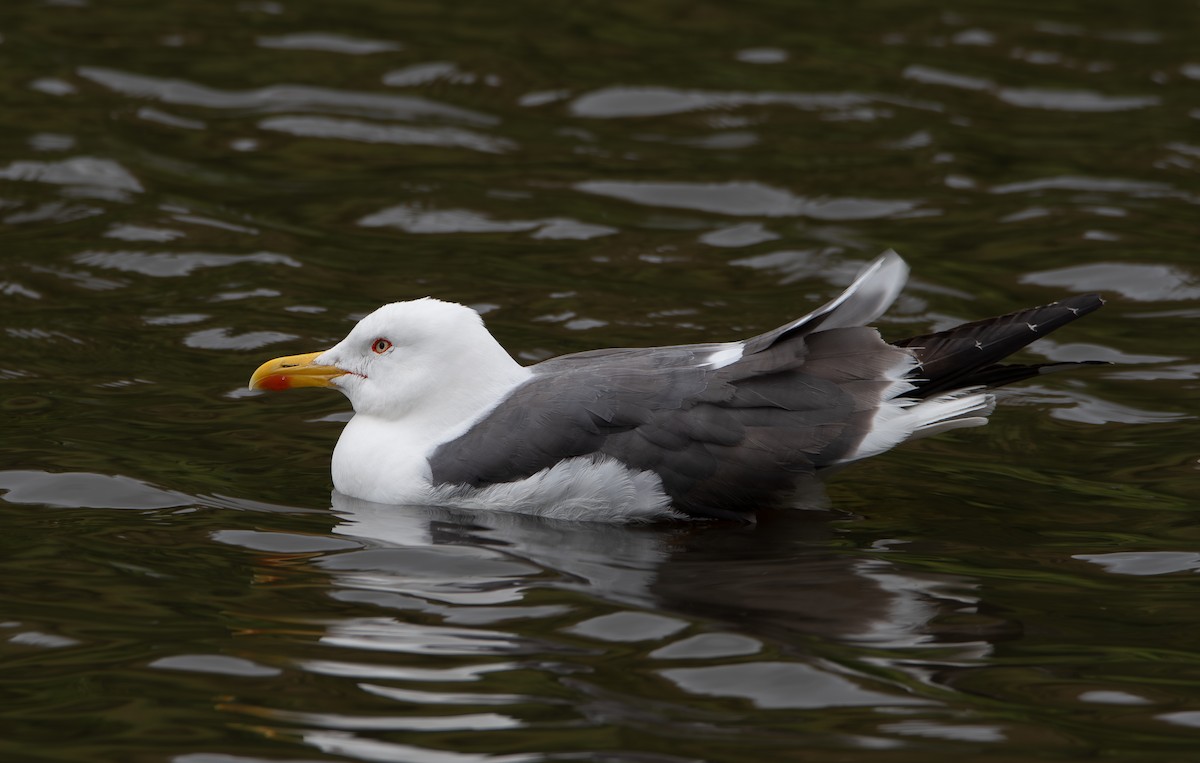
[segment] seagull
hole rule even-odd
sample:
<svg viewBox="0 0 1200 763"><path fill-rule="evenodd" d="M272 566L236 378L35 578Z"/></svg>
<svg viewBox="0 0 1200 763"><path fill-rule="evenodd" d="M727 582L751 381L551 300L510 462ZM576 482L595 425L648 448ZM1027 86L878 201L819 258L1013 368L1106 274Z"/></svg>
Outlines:
<svg viewBox="0 0 1200 763"><path fill-rule="evenodd" d="M1101 296L1086 295L889 343L869 325L891 305L907 280L908 265L890 249L865 267L845 291L826 304L778 328L746 340L658 347L591 350L521 366L488 331L478 313L466 306L427 298L384 305L361 320L343 340L327 351L270 359L252 374L250 389L275 391L298 387L333 387L346 395L355 411L335 446L330 467L336 492L374 503L520 512L564 519L633 522L683 517L751 521L757 509L783 505L815 477L919 437L985 424L996 403L991 388L1093 361L1013 365L999 362L1033 341L1101 307Z"/></svg>

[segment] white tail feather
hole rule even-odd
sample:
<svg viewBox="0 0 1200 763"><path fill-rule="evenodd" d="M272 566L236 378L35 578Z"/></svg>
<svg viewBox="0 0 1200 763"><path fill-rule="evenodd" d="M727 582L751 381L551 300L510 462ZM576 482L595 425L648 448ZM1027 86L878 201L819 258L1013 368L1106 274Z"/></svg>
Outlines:
<svg viewBox="0 0 1200 763"><path fill-rule="evenodd" d="M905 440L910 440L925 437L954 429L986 425L988 417L995 409L995 399L993 395L973 389L959 391L923 401L909 410L921 415L923 421Z"/></svg>
<svg viewBox="0 0 1200 763"><path fill-rule="evenodd" d="M953 429L980 426L987 423L987 417L995 408L995 398L990 394L974 388L957 391L925 400L897 398L883 402L872 419L870 428L856 449L842 459L842 463L858 460L882 453L903 442L928 436Z"/></svg>

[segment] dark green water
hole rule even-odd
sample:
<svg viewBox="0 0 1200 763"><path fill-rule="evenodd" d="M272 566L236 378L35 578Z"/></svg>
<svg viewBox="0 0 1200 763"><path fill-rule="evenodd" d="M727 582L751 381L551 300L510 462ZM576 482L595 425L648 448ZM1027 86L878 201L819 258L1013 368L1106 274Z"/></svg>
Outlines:
<svg viewBox="0 0 1200 763"><path fill-rule="evenodd" d="M21 0L0 5L0 760L93 762L412 761L427 763L766 761L1099 760L1200 760L1200 467L1195 424L1200 363L1200 5L1191 0L1137 3L903 2L581 3ZM1110 304L1035 350L1053 359L1099 358L1117 365L1027 384L1006 395L990 426L926 440L841 473L820 508L766 517L756 526L597 527L519 517L331 505L328 457L347 407L337 394L247 395L243 385L262 359L326 347L380 302L432 295L477 306L512 353L529 361L583 348L735 338L782 323L835 293L865 260L892 246L913 264L913 283L881 328L895 337L1097 289Z"/></svg>

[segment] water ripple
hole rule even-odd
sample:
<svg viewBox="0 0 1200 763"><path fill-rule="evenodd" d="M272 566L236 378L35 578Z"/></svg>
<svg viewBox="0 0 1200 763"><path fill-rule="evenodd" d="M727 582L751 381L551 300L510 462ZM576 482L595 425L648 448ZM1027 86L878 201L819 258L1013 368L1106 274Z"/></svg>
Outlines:
<svg viewBox="0 0 1200 763"><path fill-rule="evenodd" d="M481 713L437 716L354 715L292 711L232 704L225 708L272 720L282 721L308 727L353 731L418 731L425 732L448 731L490 731L520 728L525 725L519 719L497 713Z"/></svg>
<svg viewBox="0 0 1200 763"><path fill-rule="evenodd" d="M618 233L617 229L608 226L586 223L567 218L549 218L533 220L495 220L485 214L465 209L433 209L421 204L402 204L387 208L363 217L357 223L364 227L392 227L417 234L493 233L532 232L532 238L585 240Z"/></svg>
<svg viewBox="0 0 1200 763"><path fill-rule="evenodd" d="M1116 292L1131 300L1150 302L1186 301L1200 299L1200 281L1188 271L1170 265L1102 262L1093 264L1068 267L1029 273L1020 277L1021 282L1047 286L1066 287L1078 291L1099 291Z"/></svg>
<svg viewBox="0 0 1200 763"><path fill-rule="evenodd" d="M733 697L749 700L756 707L763 709L799 709L847 706L865 706L869 707L927 705L928 701L873 691L835 674L807 665L789 662L753 662L707 667L667 669L659 671L662 676L690 693L706 696Z"/></svg>
<svg viewBox="0 0 1200 763"><path fill-rule="evenodd" d="M82 156L55 162L25 161L15 161L0 169L0 178L22 181L31 181L70 186L96 187L118 191L141 193L145 190L133 174L115 161L108 159Z"/></svg>
<svg viewBox="0 0 1200 763"><path fill-rule="evenodd" d="M423 763L532 763L545 759L541 754L498 754L453 752L426 748L405 744L366 739L342 732L330 731L324 732L308 731L303 734L304 741L326 753L332 754L347 755L360 760L382 763L396 763L400 761L411 761Z"/></svg>
<svg viewBox="0 0 1200 763"><path fill-rule="evenodd" d="M232 266L249 263L300 267L301 263L290 256L268 252L261 252L245 255L219 254L204 252L164 252L154 253L131 251L86 251L75 256L74 260L79 263L156 277L185 277L200 269Z"/></svg>
<svg viewBox="0 0 1200 763"><path fill-rule="evenodd" d="M1017 88L1008 87L997 90L997 97L1009 104L1021 107L1088 113L1136 110L1159 105L1162 100L1156 96L1112 96L1088 90L1059 90L1044 88Z"/></svg>
<svg viewBox="0 0 1200 763"><path fill-rule="evenodd" d="M259 47L293 50L304 50L339 53L354 55L365 55L398 51L404 47L398 43L389 41L367 39L325 32L310 32L258 37L256 42Z"/></svg>
<svg viewBox="0 0 1200 763"><path fill-rule="evenodd" d="M726 92L649 87L607 87L579 96L571 103L570 110L576 116L598 118L652 117L706 110L735 108L750 105L785 105L809 111L842 111L869 106L873 101L869 97L853 93L840 93Z"/></svg>
<svg viewBox="0 0 1200 763"><path fill-rule="evenodd" d="M491 115L438 103L424 98L343 90L301 85L277 85L245 91L224 90L196 84L183 80L135 74L107 68L85 66L77 70L80 76L133 98L148 98L168 103L227 110L246 110L254 112L310 111L379 117L406 120L436 118L482 125L496 125L499 120Z"/></svg>
<svg viewBox="0 0 1200 763"><path fill-rule="evenodd" d="M34 470L0 471L0 490L5 491L0 499L9 504L31 504L69 508L84 507L98 507L124 509L152 509L188 506L194 504L194 499L180 492L158 488L143 481L124 476L87 473L50 473Z"/></svg>
<svg viewBox="0 0 1200 763"><path fill-rule="evenodd" d="M259 122L259 127L265 130L281 132L301 137L333 138L368 143L381 143L403 145L422 145L469 149L486 153L498 154L517 149L515 141L488 136L459 128L422 128L394 125L375 124L353 120L312 116L306 117L291 117L285 116L265 119Z"/></svg>
<svg viewBox="0 0 1200 763"><path fill-rule="evenodd" d="M398 653L433 655L503 655L540 650L509 633L478 628L460 628L412 623L384 617L350 617L329 623L327 633L320 637L320 643L332 647Z"/></svg>
<svg viewBox="0 0 1200 763"><path fill-rule="evenodd" d="M575 189L583 192L616 198L643 205L679 208L734 216L807 217L823 220L865 220L892 217L914 211L918 206L918 201L884 200L861 198L807 198L757 182L733 182L711 183L635 181L593 181L577 182Z"/></svg>
<svg viewBox="0 0 1200 763"><path fill-rule="evenodd" d="M1024 193L1051 190L1061 190L1108 193L1122 193L1134 195L1155 197L1172 193L1174 190L1171 185L1162 182L1133 180L1124 178L1100 178L1077 176L1054 176L996 185L991 188L991 192L997 194Z"/></svg>
<svg viewBox="0 0 1200 763"><path fill-rule="evenodd" d="M207 655L203 654L189 655L182 654L158 659L150 663L150 667L163 670L172 670L246 677L268 677L280 675L282 671L277 668L262 665L246 659L222 655Z"/></svg>
<svg viewBox="0 0 1200 763"><path fill-rule="evenodd" d="M957 88L972 91L992 93L1000 100L1011 105L1026 108L1087 113L1117 112L1141 109L1159 105L1163 102L1156 96L1114 96L1083 89L1072 90L1031 87L1024 88L1001 86L989 79L961 74L919 64L914 64L904 68L903 77L925 84Z"/></svg>

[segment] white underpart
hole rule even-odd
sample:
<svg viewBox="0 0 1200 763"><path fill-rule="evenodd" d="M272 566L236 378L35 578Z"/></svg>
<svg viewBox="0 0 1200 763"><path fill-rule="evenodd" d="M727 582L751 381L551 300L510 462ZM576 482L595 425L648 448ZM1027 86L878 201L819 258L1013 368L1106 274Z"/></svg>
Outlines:
<svg viewBox="0 0 1200 763"><path fill-rule="evenodd" d="M525 479L478 488L467 488L460 486L441 486L433 489L428 503L458 508L516 512L558 519L610 522L642 522L682 516L670 510L670 502L656 473L631 469L613 459L585 456L564 460Z"/></svg>
<svg viewBox="0 0 1200 763"><path fill-rule="evenodd" d="M619 522L639 522L679 516L670 510L670 498L666 495L659 477L652 472L632 469L605 457L581 457L564 460L525 479L477 488L459 485L433 485L428 458L442 443L455 439L491 411L491 406L450 430L424 426L418 422L386 420L358 414L346 425L334 451L331 468L335 489L340 493L376 503L399 505L427 505L466 509L517 512L561 519Z"/></svg>
<svg viewBox="0 0 1200 763"><path fill-rule="evenodd" d="M368 501L397 505L430 505L464 509L516 512L560 519L627 522L650 521L677 515L670 511L670 501L657 474L629 468L614 460L601 457L570 458L524 479L476 488L460 485L433 485L427 456L442 442L456 438L457 434L442 434L398 441L397 436L401 434L393 422L380 423L357 415L347 426L335 449L332 465L333 482L338 492Z"/></svg>
<svg viewBox="0 0 1200 763"><path fill-rule="evenodd" d="M721 346L721 348L711 353L701 365L715 370L728 366L738 361L743 357L744 347L744 342L732 342Z"/></svg>
<svg viewBox="0 0 1200 763"><path fill-rule="evenodd" d="M869 430L856 449L843 458L839 463L847 463L880 454L904 442L958 428L981 426L987 423L987 416L993 411L995 404L994 397L978 388L969 388L926 399L907 398L902 396L916 387L908 378L917 365L916 357L911 357L893 367L886 376L892 383L883 395L883 401L872 418Z"/></svg>

